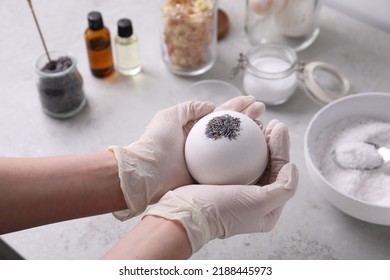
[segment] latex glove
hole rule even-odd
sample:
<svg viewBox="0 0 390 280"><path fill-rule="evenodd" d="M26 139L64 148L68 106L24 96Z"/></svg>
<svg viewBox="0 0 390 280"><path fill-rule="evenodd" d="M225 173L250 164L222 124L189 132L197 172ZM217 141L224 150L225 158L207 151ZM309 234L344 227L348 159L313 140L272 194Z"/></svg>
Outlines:
<svg viewBox="0 0 390 280"><path fill-rule="evenodd" d="M230 185L226 186L206 185L188 185L169 192L155 205L148 209L145 215L153 215L180 222L186 230L192 249L193 254L209 241L218 238L226 238L238 234L270 231L275 225L278 220L284 205L295 193L298 182L298 170L294 164L289 163L289 139L287 127L282 123L275 120L268 125L265 133L270 151L270 160L266 172L259 181L267 184L261 187L257 185Z"/></svg>
<svg viewBox="0 0 390 280"><path fill-rule="evenodd" d="M120 181L120 185L127 205L129 209L121 211L115 212L114 216L121 220L125 220L143 212L149 204L157 202L166 192L177 187L194 183L192 178L187 169L184 156L184 147L186 138L190 130L197 120L207 114L212 112L216 107L211 102L189 101L177 105L161 111L156 114L139 140L125 147L113 146L109 147L109 150L113 151L118 161L118 166ZM259 116L264 112L265 108L263 104L255 101L255 98L251 96L241 96L228 101L217 108L219 110L226 109L244 112L250 116Z"/></svg>

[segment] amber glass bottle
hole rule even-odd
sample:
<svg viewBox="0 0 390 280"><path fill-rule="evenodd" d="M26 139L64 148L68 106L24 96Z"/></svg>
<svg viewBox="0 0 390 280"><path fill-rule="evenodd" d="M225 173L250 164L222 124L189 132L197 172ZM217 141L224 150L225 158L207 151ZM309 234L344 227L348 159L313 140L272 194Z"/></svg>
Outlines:
<svg viewBox="0 0 390 280"><path fill-rule="evenodd" d="M86 30L84 35L86 43L87 48L90 67L91 71L93 75L100 78L105 77L109 75L114 71L112 51L111 44L110 33L108 29L104 26L102 16L100 12L93 11L88 14L88 27Z"/></svg>

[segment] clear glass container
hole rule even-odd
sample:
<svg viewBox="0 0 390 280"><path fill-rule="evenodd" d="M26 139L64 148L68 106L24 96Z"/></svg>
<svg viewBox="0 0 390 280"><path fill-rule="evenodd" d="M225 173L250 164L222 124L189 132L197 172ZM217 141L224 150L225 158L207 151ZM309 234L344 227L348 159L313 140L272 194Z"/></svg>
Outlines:
<svg viewBox="0 0 390 280"><path fill-rule="evenodd" d="M268 105L276 105L281 104L288 100L295 91L298 85L298 78L296 74L297 62L297 57L295 52L291 49L276 45L268 45L266 46L256 47L248 51L245 71L243 77L243 87L246 94L255 96L259 100Z"/></svg>
<svg viewBox="0 0 390 280"><path fill-rule="evenodd" d="M215 64L217 53L217 13L218 5L217 0L163 0L161 8L162 18L161 42L163 59L169 70L177 75L192 76L199 75L209 70Z"/></svg>
<svg viewBox="0 0 390 280"><path fill-rule="evenodd" d="M238 61L238 65L233 70L235 75L239 70L243 70L242 81L242 85L245 94L254 96L257 100L269 105L279 105L285 103L295 93L298 86L302 83L310 97L319 103L325 104L349 94L350 88L349 81L340 74L338 70L333 66L323 62L314 62L306 63L298 61L296 53L292 48L283 45L275 44L265 44L252 47L246 55L240 54Z"/></svg>
<svg viewBox="0 0 390 280"><path fill-rule="evenodd" d="M310 46L318 36L320 30L319 25L319 19L322 0L246 0L246 13L245 30L249 40L252 45L257 45L265 43L273 43L282 44L290 47L295 51L300 51Z"/></svg>
<svg viewBox="0 0 390 280"><path fill-rule="evenodd" d="M68 118L73 116L82 110L86 103L86 99L83 87L83 81L82 77L77 69L77 63L76 59L72 53L63 51L51 51L49 54L51 62L49 60L45 52L37 58L34 65L38 77L37 86L43 111L50 116L57 118Z"/></svg>

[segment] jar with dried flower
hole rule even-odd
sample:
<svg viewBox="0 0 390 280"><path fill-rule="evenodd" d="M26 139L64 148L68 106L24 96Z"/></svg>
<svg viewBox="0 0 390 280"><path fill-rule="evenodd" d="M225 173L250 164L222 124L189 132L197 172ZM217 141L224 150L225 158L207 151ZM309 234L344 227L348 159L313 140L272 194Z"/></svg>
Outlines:
<svg viewBox="0 0 390 280"><path fill-rule="evenodd" d="M69 52L59 51L53 51L49 52L51 60L49 62L47 55L43 54L38 57L35 63L35 70L37 74L37 85L42 106L44 112L50 116L57 118L68 118L76 114L81 111L86 103L86 99L83 87L83 80L76 66L77 62L73 54Z"/></svg>
<svg viewBox="0 0 390 280"><path fill-rule="evenodd" d="M178 75L193 76L201 74L212 68L216 59L217 27L217 0L164 0L161 7L162 17L162 22L161 39L163 59L169 70Z"/></svg>

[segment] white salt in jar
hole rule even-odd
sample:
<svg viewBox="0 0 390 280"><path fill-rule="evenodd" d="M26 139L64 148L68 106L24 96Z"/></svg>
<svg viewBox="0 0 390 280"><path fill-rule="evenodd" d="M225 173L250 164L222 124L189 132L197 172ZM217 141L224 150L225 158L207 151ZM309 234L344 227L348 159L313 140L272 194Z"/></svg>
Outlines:
<svg viewBox="0 0 390 280"><path fill-rule="evenodd" d="M283 45L275 44L265 44L251 48L246 55L240 54L239 63L232 71L243 70L242 84L245 94L255 96L257 100L269 105L277 105L285 103L295 92L298 86L302 80L306 89L310 96L320 103L325 104L330 102L338 98L348 95L350 86L348 80L341 75L336 68L328 64L321 62L313 62L306 64L303 62L298 61L295 51L291 48Z"/></svg>
<svg viewBox="0 0 390 280"><path fill-rule="evenodd" d="M243 78L243 87L246 94L255 96L259 100L270 105L277 105L283 103L289 99L296 89L298 84L298 79L296 74L297 62L297 57L294 51L290 49L275 45L264 47L257 47L250 50L247 56L246 66Z"/></svg>

